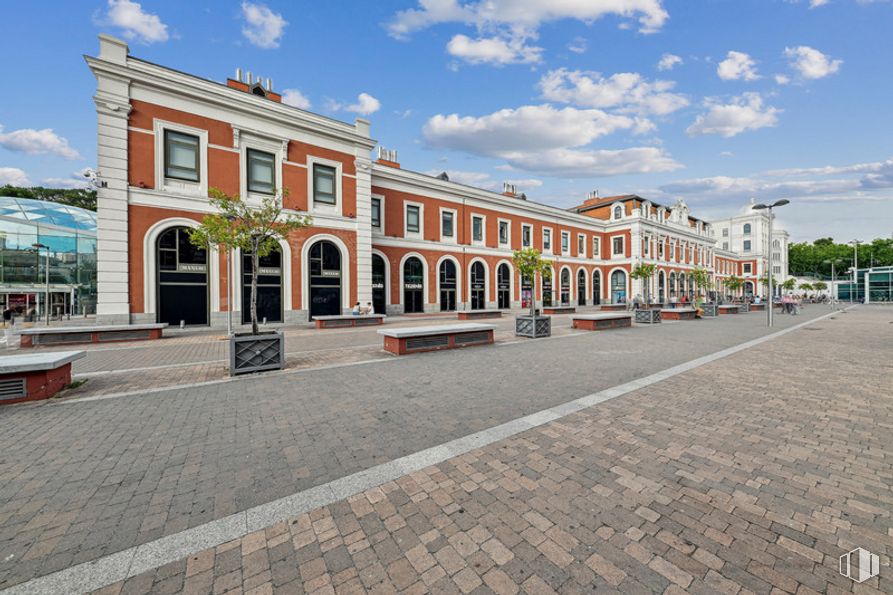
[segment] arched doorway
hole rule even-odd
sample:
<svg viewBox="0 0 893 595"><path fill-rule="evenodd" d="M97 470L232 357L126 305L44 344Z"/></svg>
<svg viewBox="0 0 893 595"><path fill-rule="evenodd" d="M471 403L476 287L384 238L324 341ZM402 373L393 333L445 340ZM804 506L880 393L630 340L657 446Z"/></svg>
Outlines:
<svg viewBox="0 0 893 595"><path fill-rule="evenodd" d="M595 270L593 274L593 299L592 301L593 305L599 305L601 301L601 273L599 270Z"/></svg>
<svg viewBox="0 0 893 595"><path fill-rule="evenodd" d="M448 258L441 262L439 269L440 297L440 311L456 311L457 298L456 296L457 290L457 268L455 262Z"/></svg>
<svg viewBox="0 0 893 595"><path fill-rule="evenodd" d="M156 244L158 269L157 274L157 321L178 327L182 321L189 325L209 325L208 257L207 249L190 243L187 227L173 227L160 234Z"/></svg>
<svg viewBox="0 0 893 595"><path fill-rule="evenodd" d="M744 284L744 288L745 296L750 297L752 298L754 293L754 286L752 282L747 280Z"/></svg>
<svg viewBox="0 0 893 595"><path fill-rule="evenodd" d="M422 313L424 310L424 268L420 259L414 256L406 259L403 266L403 304L405 313Z"/></svg>
<svg viewBox="0 0 893 595"><path fill-rule="evenodd" d="M669 296L672 298L676 296L676 276L675 272L671 272L669 276Z"/></svg>
<svg viewBox="0 0 893 595"><path fill-rule="evenodd" d="M282 307L282 253L280 247L276 247L270 254L259 258L259 266L257 282L256 308L258 322L282 322L283 318ZM250 302L251 296L251 276L253 261L251 254L242 253L242 323L246 324L251 322Z"/></svg>
<svg viewBox="0 0 893 595"><path fill-rule="evenodd" d="M626 303L627 291L626 272L622 270L615 270L611 275L611 289L612 303Z"/></svg>
<svg viewBox="0 0 893 595"><path fill-rule="evenodd" d="M335 244L326 240L320 240L311 246L308 257L309 263L309 290L310 318L318 316L340 315L342 311L342 285L341 252Z"/></svg>
<svg viewBox="0 0 893 595"><path fill-rule="evenodd" d="M665 271L661 270L658 276L658 302L662 304L665 303L666 280L666 276Z"/></svg>
<svg viewBox="0 0 893 595"><path fill-rule="evenodd" d="M500 309L507 309L511 307L510 292L511 294L511 273L507 264L501 263L497 268L497 307Z"/></svg>
<svg viewBox="0 0 893 595"><path fill-rule="evenodd" d="M383 258L378 254L372 253L372 298L373 308L376 314L386 314L387 306L386 302L387 274L386 264Z"/></svg>
<svg viewBox="0 0 893 595"><path fill-rule="evenodd" d="M482 262L477 261L471 264L470 277L470 286L471 290L470 294L471 310L486 309L486 282L485 269Z"/></svg>
<svg viewBox="0 0 893 595"><path fill-rule="evenodd" d="M523 277L520 278L521 296L521 305L522 309L529 309L534 295L534 288L529 278Z"/></svg>
<svg viewBox="0 0 893 595"><path fill-rule="evenodd" d="M586 298L586 272L582 269L578 271L577 280L577 289L578 305L585 306L587 301Z"/></svg>
<svg viewBox="0 0 893 595"><path fill-rule="evenodd" d="M545 308L553 305L553 289L554 269L551 269L551 274L547 277L542 277L541 281L542 285L542 303Z"/></svg>
<svg viewBox="0 0 893 595"><path fill-rule="evenodd" d="M684 272L680 272L678 280L679 280L679 285L680 293L681 297L685 297L687 294L686 277Z"/></svg>
<svg viewBox="0 0 893 595"><path fill-rule="evenodd" d="M560 285L560 304L563 306L570 304L571 288L571 278L569 269L566 268L561 270Z"/></svg>

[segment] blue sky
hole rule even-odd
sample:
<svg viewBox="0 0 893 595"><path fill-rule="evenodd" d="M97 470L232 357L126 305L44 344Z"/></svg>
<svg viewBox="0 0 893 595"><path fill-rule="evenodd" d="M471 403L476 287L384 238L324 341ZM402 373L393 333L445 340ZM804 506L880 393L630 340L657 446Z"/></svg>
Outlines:
<svg viewBox="0 0 893 595"><path fill-rule="evenodd" d="M404 168L433 173L447 171L453 180L493 189L510 180L535 200L567 208L582 201L591 189L604 195L633 192L667 203L683 197L697 215L707 218L731 215L752 197L760 201L790 198L778 217L797 241L830 235L841 241L893 234L893 87L892 0L566 0L558 4L533 0L470 0L205 2L98 0L8 4L5 12L5 47L23 50L5 64L0 105L0 183L71 185L81 181L75 174L95 161L94 79L80 56L97 52L96 34L104 32L128 39L134 56L222 82L237 66L273 79L275 88L296 105L350 122L357 114L372 120L372 135L388 148L397 149Z"/></svg>

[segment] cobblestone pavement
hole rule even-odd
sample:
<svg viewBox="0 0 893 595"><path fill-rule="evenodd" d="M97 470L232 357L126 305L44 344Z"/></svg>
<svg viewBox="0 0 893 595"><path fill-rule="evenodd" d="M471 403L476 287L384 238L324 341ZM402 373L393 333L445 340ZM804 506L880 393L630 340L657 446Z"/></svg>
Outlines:
<svg viewBox="0 0 893 595"><path fill-rule="evenodd" d="M860 309L699 368L337 502L105 588L101 593L325 593L471 593L576 593L594 589L630 593L893 593L890 557L893 552L893 417L890 309ZM881 556L881 575L859 585L838 574L838 556L860 545Z"/></svg>
<svg viewBox="0 0 893 595"><path fill-rule="evenodd" d="M469 433L627 381L765 333L757 314L604 333L587 333L556 340L388 359L375 365L273 374L227 383L89 403L53 403L3 408L0 417L0 585L6 586L168 535ZM818 324L846 332L878 350L889 349L888 310L866 309ZM736 357L712 364L752 389L765 383ZM623 458L633 451L634 435L622 434L599 457L616 465L622 461L639 474L639 467ZM889 356L868 372L846 363L841 369L856 387L889 372ZM648 430L663 438L666 420L698 419L703 409L677 411L669 405ZM792 336L807 336L807 348L835 346L848 353L850 346L833 335L816 342L822 334L803 330ZM831 370L826 358L791 371L795 376L811 368L810 387ZM870 428L861 428L867 451L874 457ZM725 404L707 407L716 414L729 411ZM691 388L710 393L703 380ZM784 317L780 325L804 321ZM733 381L726 394L738 394ZM878 471L889 481L889 468Z"/></svg>

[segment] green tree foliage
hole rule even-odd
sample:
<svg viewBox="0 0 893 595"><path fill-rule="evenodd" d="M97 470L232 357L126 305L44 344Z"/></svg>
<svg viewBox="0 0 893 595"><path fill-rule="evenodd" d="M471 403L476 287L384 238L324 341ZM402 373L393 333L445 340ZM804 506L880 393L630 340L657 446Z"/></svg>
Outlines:
<svg viewBox="0 0 893 595"><path fill-rule="evenodd" d="M798 289L802 290L803 291L811 291L815 288L812 284L804 282L798 285Z"/></svg>
<svg viewBox="0 0 893 595"><path fill-rule="evenodd" d="M830 261L839 259L838 270L851 266L854 258L854 245L837 243L831 238L821 238L811 243L807 242L795 243L789 245L789 269L791 274L799 276L816 275L830 278L831 272ZM872 266L893 266L893 239L877 238L871 242L859 244L858 253L858 266L863 269Z"/></svg>
<svg viewBox="0 0 893 595"><path fill-rule="evenodd" d="M96 212L96 191L92 189L56 189L40 187L32 187L28 188L5 185L0 188L0 196L36 199L48 201L81 208Z"/></svg>
<svg viewBox="0 0 893 595"><path fill-rule="evenodd" d="M634 279L639 279L643 281L645 294L644 297L646 304L650 304L650 281L654 274L657 266L654 264L639 263L634 267L630 273L630 277Z"/></svg>
<svg viewBox="0 0 893 595"><path fill-rule="evenodd" d="M312 225L312 219L308 216L283 215L280 197L270 196L263 199L259 205L250 205L242 201L236 196L230 196L213 187L209 192L211 206L220 212L204 216L200 226L189 230L190 241L195 245L204 247L219 246L229 250L238 249L252 258L250 311L253 335L258 333L256 301L259 260L279 246L279 241L287 238L291 232Z"/></svg>
<svg viewBox="0 0 893 595"><path fill-rule="evenodd" d="M700 290L710 291L713 286L713 278L710 272L705 268L701 267L697 267L691 271L690 275L694 282L696 287Z"/></svg>
<svg viewBox="0 0 893 595"><path fill-rule="evenodd" d="M545 280L551 278L551 267L548 261L543 260L540 252L533 247L514 251L512 260L522 279L529 280L532 288L534 286L536 277L539 274ZM535 316L535 300L531 298L530 302L531 316Z"/></svg>
<svg viewBox="0 0 893 595"><path fill-rule="evenodd" d="M744 286L745 280L737 276L734 275L727 278L725 282L726 286L733 295L737 294L737 292Z"/></svg>
<svg viewBox="0 0 893 595"><path fill-rule="evenodd" d="M817 281L812 284L813 289L817 291L823 291L828 288L828 284L823 281Z"/></svg>

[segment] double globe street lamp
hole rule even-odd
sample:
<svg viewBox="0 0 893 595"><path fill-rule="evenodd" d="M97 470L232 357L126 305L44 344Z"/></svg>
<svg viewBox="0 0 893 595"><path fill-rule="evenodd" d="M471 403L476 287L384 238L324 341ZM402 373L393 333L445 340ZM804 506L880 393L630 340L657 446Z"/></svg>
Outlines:
<svg viewBox="0 0 893 595"><path fill-rule="evenodd" d="M768 302L767 306L768 318L768 328L773 326L773 301L774 296L773 281L772 233L773 221L772 209L789 204L790 200L782 199L768 205L761 203L752 206L753 210L769 210L768 229L768 245L767 249L768 257L768 268L767 272L768 286Z"/></svg>

